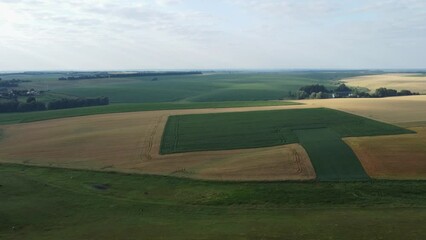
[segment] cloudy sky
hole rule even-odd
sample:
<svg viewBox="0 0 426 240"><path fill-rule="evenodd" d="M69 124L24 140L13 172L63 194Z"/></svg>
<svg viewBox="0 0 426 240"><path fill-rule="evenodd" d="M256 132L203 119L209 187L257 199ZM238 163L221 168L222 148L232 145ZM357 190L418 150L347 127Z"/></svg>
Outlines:
<svg viewBox="0 0 426 240"><path fill-rule="evenodd" d="M0 71L23 70L117 70L144 69L281 69L304 68L426 68L426 0L146 0L0 0Z"/></svg>

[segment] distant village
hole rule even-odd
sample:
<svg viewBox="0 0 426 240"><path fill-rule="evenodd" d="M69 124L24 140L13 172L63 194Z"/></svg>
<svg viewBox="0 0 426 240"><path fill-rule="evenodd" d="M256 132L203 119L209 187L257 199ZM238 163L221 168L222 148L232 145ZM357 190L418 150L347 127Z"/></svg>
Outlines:
<svg viewBox="0 0 426 240"><path fill-rule="evenodd" d="M33 89L35 88L27 89L15 89L18 88L20 83L27 82L31 82L28 80L13 79L11 80L2 80L0 77L0 98L13 100L11 99L17 99L18 97L22 97L37 96L43 93L45 91L40 91Z"/></svg>
<svg viewBox="0 0 426 240"><path fill-rule="evenodd" d="M47 91L39 91L33 88L29 89L19 89L19 84L23 82L30 82L27 80L21 80L17 79L7 80L2 80L0 77L0 113L13 112L24 112L39 111L60 109L82 107L106 105L110 104L109 103L109 97L85 98L65 98L53 100L46 103L37 100L36 97L41 95Z"/></svg>

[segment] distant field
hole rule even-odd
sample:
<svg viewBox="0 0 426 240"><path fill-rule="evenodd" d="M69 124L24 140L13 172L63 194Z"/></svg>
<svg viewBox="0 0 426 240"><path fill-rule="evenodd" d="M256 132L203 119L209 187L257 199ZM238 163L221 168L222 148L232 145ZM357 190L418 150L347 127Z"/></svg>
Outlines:
<svg viewBox="0 0 426 240"><path fill-rule="evenodd" d="M184 101L199 102L240 101L292 99L289 92L296 92L301 86L319 83L331 87L335 86L337 80L349 77L358 76L365 73L353 71L343 72L325 72L302 71L298 72L272 72L268 73L250 72L217 72L200 75L160 76L154 82L152 77L140 77L110 78L64 81L57 80L61 75L57 73L51 74L21 74L1 76L4 80L16 78L33 81L22 84L21 88L34 88L38 90L50 90L50 97L56 93L59 98L63 96L72 97L89 97L108 96L113 103L133 103L166 102ZM45 101L51 98L43 97Z"/></svg>
<svg viewBox="0 0 426 240"><path fill-rule="evenodd" d="M291 182L259 183L198 181L169 177L79 171L0 164L0 238L5 240L26 239L103 239L154 239L158 238L171 239L284 239L335 239L360 240L383 239L391 240L410 239L424 239L426 235L424 220L426 216L426 181L379 181L351 183L299 183Z"/></svg>
<svg viewBox="0 0 426 240"><path fill-rule="evenodd" d="M101 106L77 108L45 111L21 113L0 113L0 125L5 124L21 123L45 120L60 118L101 114L126 112L147 111L160 110L183 109L219 108L244 107L269 106L296 105L300 103L296 103L283 101L256 101L246 102L242 101L234 102L230 101L228 102L222 102L190 103L191 102L183 103L151 103L129 104L113 104L105 106Z"/></svg>
<svg viewBox="0 0 426 240"><path fill-rule="evenodd" d="M416 122L426 121L426 95L421 95L417 96L406 96L382 98L358 98L322 99L302 100L294 101L296 102L305 104L311 107L325 107L347 112L357 115L385 122L394 124Z"/></svg>
<svg viewBox="0 0 426 240"><path fill-rule="evenodd" d="M371 91L381 87L389 88L399 90L409 90L413 92L418 92L422 94L426 94L426 75L422 74L397 74L392 73L392 74L369 75L367 76L357 76L341 80L350 86L367 88Z"/></svg>

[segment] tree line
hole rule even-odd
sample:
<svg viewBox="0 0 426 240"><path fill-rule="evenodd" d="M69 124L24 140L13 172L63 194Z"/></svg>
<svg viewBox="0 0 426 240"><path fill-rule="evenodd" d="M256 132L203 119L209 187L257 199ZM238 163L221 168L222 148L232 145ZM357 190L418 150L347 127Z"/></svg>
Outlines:
<svg viewBox="0 0 426 240"><path fill-rule="evenodd" d="M409 90L404 90L398 91L394 89L380 88L376 89L374 93L371 94L367 92L356 90L358 89L352 89L344 84L340 84L336 89L332 90L327 89L325 86L317 84L313 85L309 85L301 87L297 93L296 97L299 99L305 99L309 98L312 99L335 98L349 97L360 98L380 98L387 97L398 96L419 95L419 93L412 92Z"/></svg>
<svg viewBox="0 0 426 240"><path fill-rule="evenodd" d="M20 102L16 100L12 101L8 101L0 102L0 113L23 112L39 111L61 109L72 108L93 106L104 105L109 105L109 97L87 98L68 99L66 98L52 101L47 104L37 101L35 97L32 96L27 98L26 102Z"/></svg>
<svg viewBox="0 0 426 240"><path fill-rule="evenodd" d="M100 97L96 98L83 98L71 99L65 98L58 100L52 101L47 104L47 108L50 110L59 109L71 108L84 107L95 106L104 105L108 105L109 103L109 98L107 97Z"/></svg>
<svg viewBox="0 0 426 240"><path fill-rule="evenodd" d="M189 75L202 74L202 72L198 71L173 71L169 72L148 72L126 73L99 73L88 75L89 74L84 75L80 75L65 77L61 77L57 79L59 80L79 80L88 79L109 78L115 78L136 77L156 77L160 76L179 75Z"/></svg>

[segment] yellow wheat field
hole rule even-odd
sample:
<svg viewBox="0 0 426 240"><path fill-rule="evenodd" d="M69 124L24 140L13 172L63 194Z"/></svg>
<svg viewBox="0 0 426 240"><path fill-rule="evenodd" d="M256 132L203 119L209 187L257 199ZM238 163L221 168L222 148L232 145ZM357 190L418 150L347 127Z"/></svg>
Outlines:
<svg viewBox="0 0 426 240"><path fill-rule="evenodd" d="M389 88L399 90L409 90L413 92L418 92L424 94L426 93L426 75L416 74L380 74L382 75L377 75L361 76L350 78L343 79L342 82L345 82L348 86L368 88L371 91L381 87Z"/></svg>
<svg viewBox="0 0 426 240"><path fill-rule="evenodd" d="M4 137L0 144L0 161L26 164L72 168L172 175L206 179L227 180L306 180L315 178L315 173L305 150L300 145L295 144L265 148L223 151L199 152L165 155L159 155L160 141L167 118L171 114L180 114L271 109L265 108L214 109L161 111L97 115L53 120L23 124L4 126ZM295 108L295 106L285 106L285 108Z"/></svg>

